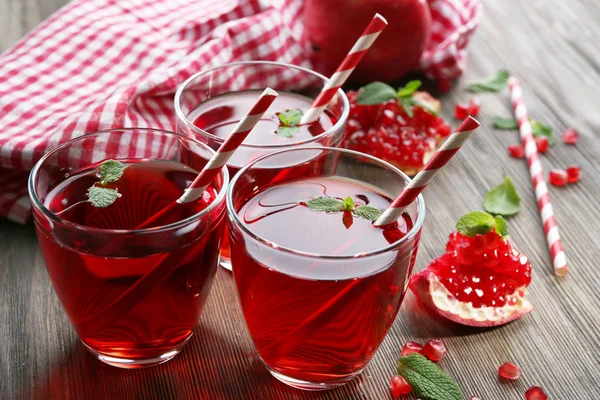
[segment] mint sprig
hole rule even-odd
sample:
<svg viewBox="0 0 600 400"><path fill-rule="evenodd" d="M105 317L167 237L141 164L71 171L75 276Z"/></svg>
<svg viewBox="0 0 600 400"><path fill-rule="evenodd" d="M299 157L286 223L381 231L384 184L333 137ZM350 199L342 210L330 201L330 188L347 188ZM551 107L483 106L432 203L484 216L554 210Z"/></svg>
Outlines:
<svg viewBox="0 0 600 400"><path fill-rule="evenodd" d="M98 177L101 179L88 189L87 194L88 200L94 207L103 208L107 207L114 203L116 199L122 196L118 191L118 189L103 187L110 183L115 183L123 174L125 167L122 163L115 160L110 159L103 162L98 169Z"/></svg>
<svg viewBox="0 0 600 400"><path fill-rule="evenodd" d="M484 200L484 208L487 212L498 215L507 216L515 215L520 209L520 198L514 185L509 177L505 177L502 183L501 183L486 193Z"/></svg>
<svg viewBox="0 0 600 400"><path fill-rule="evenodd" d="M425 400L462 400L462 393L456 381L440 369L438 365L428 360L423 355L416 353L410 354L412 355L400 357L397 368L398 374L402 376L412 387L413 391L416 396Z"/></svg>
<svg viewBox="0 0 600 400"><path fill-rule="evenodd" d="M532 130L533 137L540 137L542 136L547 137L550 145L554 145L556 143L556 139L553 134L552 128L546 124L538 120L535 120L530 118L530 122ZM495 116L493 119L493 124L496 129L507 130L518 130L518 125L516 119L511 117L507 117Z"/></svg>
<svg viewBox="0 0 600 400"><path fill-rule="evenodd" d="M484 235L495 229L496 232L503 237L508 236L508 225L502 216L497 216L495 217L488 213L480 211L474 211L466 214L460 218L456 225L457 231L463 235L472 237L478 234Z"/></svg>
<svg viewBox="0 0 600 400"><path fill-rule="evenodd" d="M298 109L290 109L278 114L279 122L277 133L280 137L290 138L294 136L299 130L298 126L304 113Z"/></svg>
<svg viewBox="0 0 600 400"><path fill-rule="evenodd" d="M472 81L468 83L468 90L475 93L488 92L499 92L503 90L508 84L508 80L510 76L509 72L505 70L501 70L496 72L494 76L489 77L479 80Z"/></svg>
<svg viewBox="0 0 600 400"><path fill-rule="evenodd" d="M354 216L373 221L375 221L384 211L368 205L361 205L357 206L351 197L347 197L343 200L325 196L313 198L302 202L312 211L324 212L328 213L349 212Z"/></svg>
<svg viewBox="0 0 600 400"><path fill-rule="evenodd" d="M362 105L374 105L381 104L392 99L396 99L403 108L409 117L413 117L413 107L419 106L431 114L436 115L437 113L426 105L415 99L414 95L416 91L423 83L419 80L408 81L408 83L396 91L393 87L385 83L376 81L369 84L361 88L356 99L356 103Z"/></svg>

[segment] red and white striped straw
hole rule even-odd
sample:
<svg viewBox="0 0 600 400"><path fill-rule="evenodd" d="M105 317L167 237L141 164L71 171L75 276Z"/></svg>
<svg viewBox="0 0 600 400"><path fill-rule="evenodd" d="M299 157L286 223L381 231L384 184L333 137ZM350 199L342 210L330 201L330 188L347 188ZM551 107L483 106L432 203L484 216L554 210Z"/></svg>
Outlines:
<svg viewBox="0 0 600 400"><path fill-rule="evenodd" d="M310 107L301 119L300 124L307 124L316 121L328 104L356 67L360 61L382 31L387 25L387 21L379 14L377 13L346 56L336 71L325 85Z"/></svg>
<svg viewBox="0 0 600 400"><path fill-rule="evenodd" d="M544 229L552 260L555 275L560 276L564 276L568 273L568 269L566 257L560 238L559 231L550 200L548 189L534 139L526 107L524 103L522 90L518 81L514 76L509 79L509 85L513 110L518 123L521 140L524 147L529 170L542 220Z"/></svg>
<svg viewBox="0 0 600 400"><path fill-rule="evenodd" d="M175 205L194 201L203 195L204 191L237 149L258 122L277 96L277 92L270 88L266 88L252 107L242 119L238 123L231 134L223 143L207 163L183 194L178 200L170 204L135 228L138 229L144 229L156 225L172 212Z"/></svg>
<svg viewBox="0 0 600 400"><path fill-rule="evenodd" d="M180 203L185 203L193 201L201 197L204 191L248 135L261 118L278 95L277 92L270 88L266 88L256 102L243 118L238 123L231 134L223 143L188 188L184 190L184 194L176 201Z"/></svg>
<svg viewBox="0 0 600 400"><path fill-rule="evenodd" d="M434 154L424 167L411 181L391 204L375 222L375 226L383 226L395 222L432 180L435 176L458 151L480 125L474 118L468 116L455 131L442 145Z"/></svg>

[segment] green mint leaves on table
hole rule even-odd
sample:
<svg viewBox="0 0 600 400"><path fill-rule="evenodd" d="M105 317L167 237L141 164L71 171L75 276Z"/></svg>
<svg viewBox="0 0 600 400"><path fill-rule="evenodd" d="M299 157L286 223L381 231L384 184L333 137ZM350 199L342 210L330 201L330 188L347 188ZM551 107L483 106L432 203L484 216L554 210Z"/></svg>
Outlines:
<svg viewBox="0 0 600 400"><path fill-rule="evenodd" d="M486 234L493 229L495 229L497 233L504 237L508 235L508 225L502 216L497 216L495 217L488 213L480 211L474 211L466 214L460 218L456 225L457 231L463 235L468 236L474 236L478 234Z"/></svg>
<svg viewBox="0 0 600 400"><path fill-rule="evenodd" d="M298 109L289 109L284 112L278 114L279 122L279 126L277 132L278 135L282 137L289 138L293 137L299 130L298 126L302 117L304 113Z"/></svg>
<svg viewBox="0 0 600 400"><path fill-rule="evenodd" d="M516 119L509 117L494 116L493 119L493 124L495 128L503 130L516 130L518 129L518 125Z"/></svg>
<svg viewBox="0 0 600 400"><path fill-rule="evenodd" d="M109 183L115 182L123 175L124 165L118 161L112 160L107 160L100 165L98 173L100 180L95 184L89 188L87 194L88 200L94 207L103 208L107 207L114 203L121 195L116 188L115 189L104 187Z"/></svg>
<svg viewBox="0 0 600 400"><path fill-rule="evenodd" d="M410 354L412 355L400 357L397 370L399 375L403 377L412 387L414 394L418 397L424 400L462 400L462 394L458 384L447 374L441 370L439 366L417 353Z"/></svg>
<svg viewBox="0 0 600 400"><path fill-rule="evenodd" d="M539 137L543 136L547 137L550 145L554 145L556 143L556 139L553 134L551 127L547 125L540 121L531 119L530 120L532 131L534 137ZM516 119L511 117L507 117L495 116L493 119L493 124L496 129L507 130L514 130L518 129L518 125Z"/></svg>
<svg viewBox="0 0 600 400"><path fill-rule="evenodd" d="M374 221L383 213L383 211L374 207L366 205L362 205L356 206L352 198L347 196L343 201L338 199L325 196L321 196L319 197L313 198L303 202L308 206L309 210L329 213L348 212L352 213L352 215L369 220Z"/></svg>
<svg viewBox="0 0 600 400"><path fill-rule="evenodd" d="M362 105L373 105L380 104L392 99L396 99L402 106L409 117L413 117L413 106L419 106L431 114L436 115L437 113L429 108L426 104L421 103L414 98L414 93L423 83L419 80L408 81L408 83L396 91L393 87L385 83L376 81L369 84L361 88L356 99L356 103Z"/></svg>
<svg viewBox="0 0 600 400"><path fill-rule="evenodd" d="M514 185L509 177L505 177L502 183L492 189L485 195L484 202L484 209L488 212L496 215L511 216L516 214L520 209L520 198Z"/></svg>
<svg viewBox="0 0 600 400"><path fill-rule="evenodd" d="M494 76L486 78L480 80L472 81L468 83L468 90L474 93L489 92L499 92L503 90L508 84L508 80L510 76L509 72L505 70L499 70Z"/></svg>

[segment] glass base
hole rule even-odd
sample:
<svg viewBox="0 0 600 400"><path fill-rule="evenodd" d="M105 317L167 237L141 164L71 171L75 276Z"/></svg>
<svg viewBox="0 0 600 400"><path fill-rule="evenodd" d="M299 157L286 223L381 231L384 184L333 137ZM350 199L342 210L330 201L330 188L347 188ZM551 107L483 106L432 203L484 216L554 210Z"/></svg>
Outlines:
<svg viewBox="0 0 600 400"><path fill-rule="evenodd" d="M231 262L229 258L226 258L221 255L220 256L219 261L219 265L223 268L229 271L232 271L232 267Z"/></svg>
<svg viewBox="0 0 600 400"><path fill-rule="evenodd" d="M150 367L164 363L170 360L176 356L187 342L192 335L190 335L186 340L177 347L156 357L145 359L132 359L117 357L110 355L103 354L93 349L84 343L82 342L89 351L98 359L106 364L116 367L126 369L136 369Z"/></svg>
<svg viewBox="0 0 600 400"><path fill-rule="evenodd" d="M265 365L269 372L277 379L287 385L299 389L309 391L318 391L336 389L346 384L362 373L362 369L352 374L335 380L324 382L308 382L288 377L277 372Z"/></svg>

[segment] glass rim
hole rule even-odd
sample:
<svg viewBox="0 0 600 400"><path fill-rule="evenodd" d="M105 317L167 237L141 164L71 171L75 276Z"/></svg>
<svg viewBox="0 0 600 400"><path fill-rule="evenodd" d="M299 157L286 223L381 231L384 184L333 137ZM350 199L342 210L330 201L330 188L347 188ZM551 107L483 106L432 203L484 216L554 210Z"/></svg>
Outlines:
<svg viewBox="0 0 600 400"><path fill-rule="evenodd" d="M218 203L224 199L229 185L229 173L227 168L222 168L220 172L223 177L223 184L214 200L208 207L197 213L187 218L165 225L141 229L134 229L130 230L122 229L106 229L87 226L69 221L59 216L47 208L39 197L35 189L34 177L38 174L43 162L58 151L67 147L75 142L94 136L98 136L109 133L115 133L121 131L131 132L136 131L155 132L187 140L207 150L212 154L216 153L209 146L193 138L174 132L162 129L150 128L133 128L114 128L102 130L79 136L61 144L52 149L47 153L34 165L28 178L28 193L33 207L39 210L48 218L54 222L61 224L73 229L77 230L102 234L140 234L159 233L182 227L194 221L199 219L214 209Z"/></svg>
<svg viewBox="0 0 600 400"><path fill-rule="evenodd" d="M187 117L184 113L180 105L183 92L192 81L201 76L226 67L230 67L256 65L267 65L281 67L285 67L302 71L315 76L320 79L326 84L330 79L319 73L304 67L290 64L270 61L241 61L224 64L204 71L197 72L187 79L177 88L174 99L174 106L176 117L183 122L188 129L206 136L212 140L222 144L225 139L210 133L194 125ZM316 136L304 140L291 143L267 144L242 144L241 146L247 148L274 149L278 149L291 146L307 144L317 141L334 133L342 128L349 115L349 101L344 91L340 88L337 92L342 99L343 107L342 113L340 117L332 127Z"/></svg>
<svg viewBox="0 0 600 400"><path fill-rule="evenodd" d="M227 212L235 224L237 226L254 239L273 249L308 258L335 260L348 260L375 256L392 251L415 237L421 229L424 221L426 210L423 196L420 193L415 200L417 207L417 218L409 232L399 240L385 247L367 252L363 252L350 255L329 255L313 253L294 249L285 246L281 246L256 234L241 221L233 206L233 191L238 180L243 175L256 164L270 157L288 152L308 150L322 150L345 153L357 157L364 157L375 163L384 167L402 177L407 184L412 180L405 173L393 165L385 161L370 155L352 150L341 148L314 146L304 146L298 148L286 149L264 155L250 162L243 167L238 172L232 179L229 185L226 196L226 202Z"/></svg>

